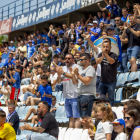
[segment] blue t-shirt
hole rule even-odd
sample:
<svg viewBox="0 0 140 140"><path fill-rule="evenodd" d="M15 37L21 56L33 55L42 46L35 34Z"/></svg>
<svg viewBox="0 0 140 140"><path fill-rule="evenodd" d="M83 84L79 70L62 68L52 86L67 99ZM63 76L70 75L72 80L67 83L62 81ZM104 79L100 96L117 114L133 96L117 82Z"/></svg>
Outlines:
<svg viewBox="0 0 140 140"><path fill-rule="evenodd" d="M32 45L35 45L35 43L33 39L32 40Z"/></svg>
<svg viewBox="0 0 140 140"><path fill-rule="evenodd" d="M99 35L100 37L101 29L97 27L95 28L90 28L91 31L95 33L98 33L98 35L96 36L91 33L90 34L92 42L94 42L97 38L98 40Z"/></svg>
<svg viewBox="0 0 140 140"><path fill-rule="evenodd" d="M9 50L12 51L16 52L15 51L15 46L11 46L13 47L9 46Z"/></svg>
<svg viewBox="0 0 140 140"><path fill-rule="evenodd" d="M51 106L52 102L52 98L45 97L41 97L44 95L44 92L49 95L53 94L52 93L52 88L47 84L44 88L43 85L40 85L38 89L38 93L40 90L41 100L42 101L46 101L48 104L49 105Z"/></svg>
<svg viewBox="0 0 140 140"><path fill-rule="evenodd" d="M17 81L11 85L13 86L11 87L14 87L18 89L20 89L20 76L18 72L15 72L14 76L13 74L13 78Z"/></svg>
<svg viewBox="0 0 140 140"><path fill-rule="evenodd" d="M36 50L34 46L28 46L27 49L27 57L28 59L31 58L31 57L34 53Z"/></svg>
<svg viewBox="0 0 140 140"><path fill-rule="evenodd" d="M37 44L39 44L43 43L42 40L41 38L41 40L37 38Z"/></svg>
<svg viewBox="0 0 140 140"><path fill-rule="evenodd" d="M109 6L111 5L106 6L106 9L109 9L110 14L113 9L113 13L116 15L114 16L118 16L118 6L114 4L113 3L113 7Z"/></svg>
<svg viewBox="0 0 140 140"><path fill-rule="evenodd" d="M76 32L76 43L78 43L78 41L77 40L80 38L80 34L81 34L78 30L81 30L82 27L80 26L75 29L75 32ZM79 29L77 30L77 29Z"/></svg>
<svg viewBox="0 0 140 140"><path fill-rule="evenodd" d="M4 65L4 63L1 62L0 65L1 69ZM0 70L0 76L3 72L3 70Z"/></svg>
<svg viewBox="0 0 140 140"><path fill-rule="evenodd" d="M100 20L100 24L102 22L105 24L110 24L110 22L107 18L103 18L103 16Z"/></svg>
<svg viewBox="0 0 140 140"><path fill-rule="evenodd" d="M122 61L122 50L120 37L117 35L112 36L117 39L118 49L119 47L119 54L118 59L121 63Z"/></svg>
<svg viewBox="0 0 140 140"><path fill-rule="evenodd" d="M8 69L9 65L13 66L12 65L12 64L15 65L14 61L16 60L12 58L10 62L9 61L8 63L9 59L10 58L6 59L4 66L7 66Z"/></svg>
<svg viewBox="0 0 140 140"><path fill-rule="evenodd" d="M60 48L56 48L56 51L53 50L53 55L58 54L62 53L61 52Z"/></svg>
<svg viewBox="0 0 140 140"><path fill-rule="evenodd" d="M125 22L127 21L127 19L128 15L130 15L129 13L126 18L122 17L121 20Z"/></svg>

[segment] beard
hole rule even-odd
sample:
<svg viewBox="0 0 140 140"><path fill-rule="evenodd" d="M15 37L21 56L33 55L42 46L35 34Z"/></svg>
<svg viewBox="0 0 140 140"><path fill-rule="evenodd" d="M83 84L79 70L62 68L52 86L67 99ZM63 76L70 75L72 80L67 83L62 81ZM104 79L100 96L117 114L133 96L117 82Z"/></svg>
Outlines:
<svg viewBox="0 0 140 140"><path fill-rule="evenodd" d="M43 114L43 111L42 111L38 113L38 118L41 118Z"/></svg>

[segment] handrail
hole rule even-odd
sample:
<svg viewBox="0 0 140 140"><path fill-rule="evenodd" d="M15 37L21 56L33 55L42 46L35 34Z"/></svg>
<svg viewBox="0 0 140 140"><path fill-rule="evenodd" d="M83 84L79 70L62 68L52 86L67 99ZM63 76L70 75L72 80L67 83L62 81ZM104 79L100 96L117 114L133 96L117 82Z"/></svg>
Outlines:
<svg viewBox="0 0 140 140"><path fill-rule="evenodd" d="M32 9L31 8L35 7L36 8L43 6L40 4L44 3L46 5L47 2L51 2L55 0L41 0L43 1L35 0L15 0L15 1L1 7L0 8L0 16L1 14L0 19L0 21L7 19L11 17L12 17L16 16L20 14L19 12L24 13L28 12ZM21 2L21 4L17 4L17 2ZM40 5L42 6L39 6Z"/></svg>

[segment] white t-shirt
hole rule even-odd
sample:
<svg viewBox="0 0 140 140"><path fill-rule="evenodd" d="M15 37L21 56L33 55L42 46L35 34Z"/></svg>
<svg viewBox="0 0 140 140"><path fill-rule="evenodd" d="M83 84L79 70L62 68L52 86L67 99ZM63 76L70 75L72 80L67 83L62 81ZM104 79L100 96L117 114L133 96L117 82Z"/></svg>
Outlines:
<svg viewBox="0 0 140 140"><path fill-rule="evenodd" d="M50 77L51 82L52 84L55 79L56 81L58 76L56 72L54 75L52 74L51 73Z"/></svg>
<svg viewBox="0 0 140 140"><path fill-rule="evenodd" d="M2 99L6 101L7 100L10 98L10 94L6 95L3 94L1 98L0 99ZM1 91L4 92L8 92L6 88L5 90L5 86L2 86ZM9 86L7 86L10 90L11 92L11 86L7 85Z"/></svg>
<svg viewBox="0 0 140 140"><path fill-rule="evenodd" d="M117 140L127 140L127 135L123 132L119 134L118 134L116 138L114 139Z"/></svg>
<svg viewBox="0 0 140 140"><path fill-rule="evenodd" d="M40 76L41 75L37 75L37 79L39 80ZM34 75L33 80L35 80L35 76Z"/></svg>
<svg viewBox="0 0 140 140"><path fill-rule="evenodd" d="M77 96L77 85L74 85L72 81L72 79L70 79L62 75L61 78L62 78L63 88L63 98L69 98L67 99L77 98L78 94ZM65 66L62 67L64 72L66 73L70 73L69 68L70 67ZM71 66L72 70L74 67L77 67L79 70L80 66L76 64L74 64Z"/></svg>
<svg viewBox="0 0 140 140"><path fill-rule="evenodd" d="M101 78L101 64L99 64L97 65L96 76L100 76ZM98 49L97 55L99 55L102 51L100 50L102 49L97 47Z"/></svg>
<svg viewBox="0 0 140 140"><path fill-rule="evenodd" d="M97 130L95 134L94 140L106 140L106 134L112 133L113 129L113 124L110 123L110 121L103 122L101 120L97 126Z"/></svg>

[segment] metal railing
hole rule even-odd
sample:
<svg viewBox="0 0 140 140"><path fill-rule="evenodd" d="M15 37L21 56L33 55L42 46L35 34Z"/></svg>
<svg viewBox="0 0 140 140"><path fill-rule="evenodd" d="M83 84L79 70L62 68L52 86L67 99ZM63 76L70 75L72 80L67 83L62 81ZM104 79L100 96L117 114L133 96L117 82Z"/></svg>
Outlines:
<svg viewBox="0 0 140 140"><path fill-rule="evenodd" d="M47 4L52 2L56 0L16 0L14 1L13 2L8 4L1 7L0 8L0 21L2 21L9 18L25 13L40 7Z"/></svg>

